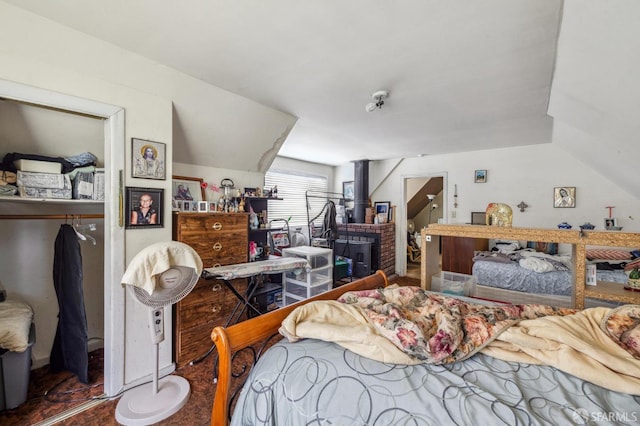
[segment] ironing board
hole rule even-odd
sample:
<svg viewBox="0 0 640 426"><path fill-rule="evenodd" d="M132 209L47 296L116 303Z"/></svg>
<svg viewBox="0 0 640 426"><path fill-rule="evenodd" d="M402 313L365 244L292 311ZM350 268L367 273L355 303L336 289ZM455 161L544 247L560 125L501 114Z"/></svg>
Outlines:
<svg viewBox="0 0 640 426"><path fill-rule="evenodd" d="M253 310L258 315L262 315L249 301L260 282L255 277L266 274L276 274L299 269L305 269L310 270L310 266L307 260L303 258L291 257L284 257L280 258L272 258L262 261L257 261L203 269L202 278L207 279L217 279L222 280L225 285L235 296L238 300L238 303L230 316L226 321L225 328L232 324L238 308L242 306L242 310L235 320L236 323L246 308ZM241 295L229 281L241 278L251 278L245 295Z"/></svg>
<svg viewBox="0 0 640 426"><path fill-rule="evenodd" d="M224 285L231 291L238 300L238 302L226 321L224 326L227 327L234 323L239 322L246 308L253 311L258 315L263 314L249 302L261 281L257 279L260 275L273 274L280 274L301 269L306 269L308 273L311 268L307 260L303 258L291 257L273 257L267 260L243 263L203 269L202 278L207 280L216 279L223 281ZM240 294L230 281L238 278L250 278L249 283L246 291L244 295ZM216 348L213 345L209 351L191 363L193 365L205 359Z"/></svg>

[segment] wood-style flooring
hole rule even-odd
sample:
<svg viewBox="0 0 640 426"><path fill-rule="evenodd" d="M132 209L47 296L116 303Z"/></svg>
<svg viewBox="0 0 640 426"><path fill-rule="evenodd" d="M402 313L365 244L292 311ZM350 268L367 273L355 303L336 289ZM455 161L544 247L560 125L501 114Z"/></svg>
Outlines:
<svg viewBox="0 0 640 426"><path fill-rule="evenodd" d="M0 413L0 425L27 425L54 424L83 426L88 425L116 425L115 412L118 399L107 400L94 407L80 412L66 419L55 422L51 421L63 413L97 397L103 393L103 354L101 349L90 353L89 373L90 385L81 384L70 372L51 373L47 366L32 371L27 400L24 404L12 410L6 410ZM162 425L209 425L215 387L212 372L214 357L210 356L202 362L193 366L187 365L177 370L174 374L187 378L191 387L191 394L187 403L179 412L157 424ZM402 285L419 285L419 270L417 278L392 276L388 281Z"/></svg>

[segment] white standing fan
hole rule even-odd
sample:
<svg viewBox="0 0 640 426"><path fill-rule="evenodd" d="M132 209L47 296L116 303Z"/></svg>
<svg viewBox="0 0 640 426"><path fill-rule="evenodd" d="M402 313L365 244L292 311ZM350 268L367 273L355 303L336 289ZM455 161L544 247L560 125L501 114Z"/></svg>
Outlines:
<svg viewBox="0 0 640 426"><path fill-rule="evenodd" d="M148 307L149 315L149 323L153 345L154 368L152 382L129 390L122 396L116 408L116 420L122 425L150 425L158 422L174 414L184 406L190 395L190 386L187 380L179 376L169 375L158 381L159 345L164 339L164 306L170 306L185 297L194 287L200 275L201 267L172 265L163 272L152 277L155 281L155 287L151 294L138 285L127 285L128 290L139 302ZM168 249L166 242L158 252L173 248L177 247L184 254L196 256L198 261L184 262L191 264L203 264L193 249L181 243L172 242ZM139 268L142 263L148 266L149 262L135 262L135 257L133 263ZM149 260L149 249L144 252L139 253Z"/></svg>

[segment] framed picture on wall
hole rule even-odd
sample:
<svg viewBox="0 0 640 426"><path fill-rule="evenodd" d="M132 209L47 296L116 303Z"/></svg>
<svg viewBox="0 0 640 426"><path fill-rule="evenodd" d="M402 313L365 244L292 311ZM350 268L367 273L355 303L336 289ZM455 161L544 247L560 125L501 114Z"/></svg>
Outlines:
<svg viewBox="0 0 640 426"><path fill-rule="evenodd" d="M576 204L576 187L555 187L554 190L554 208L574 208Z"/></svg>
<svg viewBox="0 0 640 426"><path fill-rule="evenodd" d="M165 171L165 161L166 145L163 143L140 139L132 138L132 177L139 178L162 180L166 180Z"/></svg>
<svg viewBox="0 0 640 426"><path fill-rule="evenodd" d="M126 187L126 229L159 228L164 227L163 222L163 203L164 189L153 188Z"/></svg>
<svg viewBox="0 0 640 426"><path fill-rule="evenodd" d="M475 170L475 174L474 181L476 183L486 183L487 179L487 170Z"/></svg>
<svg viewBox="0 0 640 426"><path fill-rule="evenodd" d="M353 201L354 199L354 181L346 181L342 183L343 189L343 194L345 201Z"/></svg>
<svg viewBox="0 0 640 426"><path fill-rule="evenodd" d="M172 200L191 201L201 201L205 200L205 189L203 186L203 179L199 178L173 175L172 180ZM197 212L197 205L196 210Z"/></svg>

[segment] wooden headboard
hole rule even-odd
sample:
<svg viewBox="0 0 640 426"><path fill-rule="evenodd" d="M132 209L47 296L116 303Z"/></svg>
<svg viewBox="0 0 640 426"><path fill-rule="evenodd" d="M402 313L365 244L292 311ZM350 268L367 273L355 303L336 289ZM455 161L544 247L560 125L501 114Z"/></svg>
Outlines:
<svg viewBox="0 0 640 426"><path fill-rule="evenodd" d="M379 270L375 274L365 277L305 300L231 326L227 328L218 326L213 329L211 336L218 352L219 360L219 365L217 385L214 397L211 419L211 425L225 425L229 423L230 399L232 395L232 371L233 357L239 350L257 345L261 346L272 338L277 333L283 319L297 307L313 301L324 300L334 300L346 292L383 287L387 286L388 281L384 272Z"/></svg>

